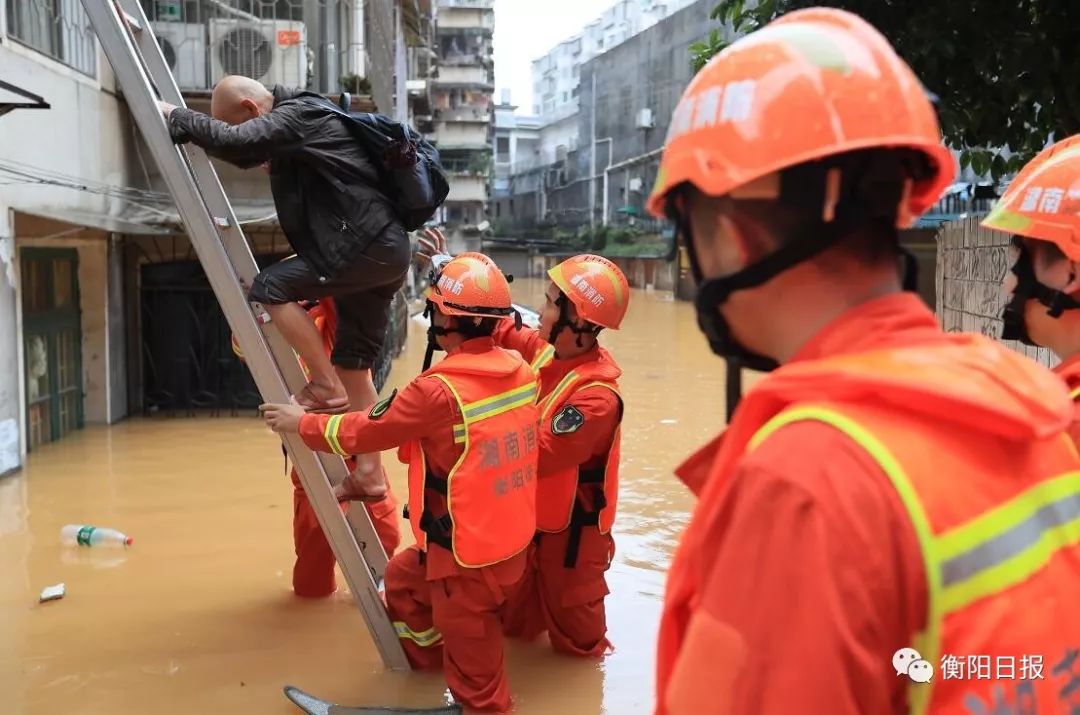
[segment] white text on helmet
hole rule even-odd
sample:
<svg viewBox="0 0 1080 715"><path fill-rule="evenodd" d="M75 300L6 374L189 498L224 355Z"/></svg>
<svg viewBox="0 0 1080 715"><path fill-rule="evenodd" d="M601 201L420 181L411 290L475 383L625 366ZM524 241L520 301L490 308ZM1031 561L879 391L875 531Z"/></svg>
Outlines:
<svg viewBox="0 0 1080 715"><path fill-rule="evenodd" d="M575 286L582 293L583 297L597 307L601 306L604 302L603 296L594 288L580 275L574 275L571 279L571 284Z"/></svg>
<svg viewBox="0 0 1080 715"><path fill-rule="evenodd" d="M438 279L438 286L441 291L455 295L460 295L462 292L464 287L462 282L443 275Z"/></svg>
<svg viewBox="0 0 1080 715"><path fill-rule="evenodd" d="M1058 213L1065 192L1062 188L1055 188L1029 187L1025 195L1020 210L1027 212L1035 211L1054 214Z"/></svg>
<svg viewBox="0 0 1080 715"><path fill-rule="evenodd" d="M743 80L729 83L723 87L711 87L697 94L684 97L675 110L667 139L667 143L683 134L728 122L747 120L751 114L756 88L756 80Z"/></svg>

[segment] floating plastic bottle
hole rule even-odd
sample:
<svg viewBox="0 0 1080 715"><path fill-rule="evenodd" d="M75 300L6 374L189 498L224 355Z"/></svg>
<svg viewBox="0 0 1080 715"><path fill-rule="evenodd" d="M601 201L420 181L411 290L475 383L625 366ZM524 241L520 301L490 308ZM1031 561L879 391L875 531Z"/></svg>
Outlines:
<svg viewBox="0 0 1080 715"><path fill-rule="evenodd" d="M131 546L133 539L120 532L113 529L95 527L90 525L66 525L61 530L61 542L67 546L111 546L122 547Z"/></svg>

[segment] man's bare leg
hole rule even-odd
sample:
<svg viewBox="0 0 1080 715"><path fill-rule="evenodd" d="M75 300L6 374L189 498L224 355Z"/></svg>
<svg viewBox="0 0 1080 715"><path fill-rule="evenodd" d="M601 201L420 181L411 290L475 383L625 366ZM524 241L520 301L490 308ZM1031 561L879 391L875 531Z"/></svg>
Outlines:
<svg viewBox="0 0 1080 715"><path fill-rule="evenodd" d="M381 454L377 453L356 456L357 467L355 472L343 482L338 492L340 498L361 498L380 499L386 495L387 487L381 465ZM357 370L347 369L337 366L338 376L348 395L352 411L364 411L374 405L378 399L378 394L374 386L370 369Z"/></svg>
<svg viewBox="0 0 1080 715"><path fill-rule="evenodd" d="M297 397L297 403L306 408L345 407L349 406L345 401L350 395L332 366L326 353L322 338L313 320L299 303L288 303L276 305L264 305L272 319L273 323L285 339L300 356L306 365L310 374L310 383L307 391L322 404L312 404L310 400ZM357 409L355 401L351 409Z"/></svg>

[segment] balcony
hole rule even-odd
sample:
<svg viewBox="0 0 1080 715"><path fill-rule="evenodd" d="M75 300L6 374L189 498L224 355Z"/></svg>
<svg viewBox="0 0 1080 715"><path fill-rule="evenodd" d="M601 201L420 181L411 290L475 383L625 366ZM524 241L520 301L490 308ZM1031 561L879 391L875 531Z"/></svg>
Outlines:
<svg viewBox="0 0 1080 715"><path fill-rule="evenodd" d="M433 81L437 85L488 86L494 84L491 71L483 67L441 66L439 70L439 76Z"/></svg>
<svg viewBox="0 0 1080 715"><path fill-rule="evenodd" d="M484 176L469 176L452 174L449 178L449 193L447 197L447 202L482 202L488 200L488 179Z"/></svg>
<svg viewBox="0 0 1080 715"><path fill-rule="evenodd" d="M490 128L488 125L468 123L447 123L440 120L437 124L436 135L437 145L440 151L448 149L478 150L486 150L491 148Z"/></svg>
<svg viewBox="0 0 1080 715"><path fill-rule="evenodd" d="M490 124L492 120L492 116L487 107L476 107L464 106L451 109L442 109L438 108L434 110L434 115L437 120L445 122L457 122Z"/></svg>
<svg viewBox="0 0 1080 715"><path fill-rule="evenodd" d="M437 28L440 33L447 30L479 30L486 34L490 34L494 28L494 13L488 9L477 9L456 7L452 8L441 7L437 19Z"/></svg>
<svg viewBox="0 0 1080 715"><path fill-rule="evenodd" d="M494 0L438 0L438 8L469 8L490 9L494 9Z"/></svg>
<svg viewBox="0 0 1080 715"><path fill-rule="evenodd" d="M439 59L439 65L444 70L449 67L478 67L489 68L493 61L491 54L484 52L451 52L444 52Z"/></svg>

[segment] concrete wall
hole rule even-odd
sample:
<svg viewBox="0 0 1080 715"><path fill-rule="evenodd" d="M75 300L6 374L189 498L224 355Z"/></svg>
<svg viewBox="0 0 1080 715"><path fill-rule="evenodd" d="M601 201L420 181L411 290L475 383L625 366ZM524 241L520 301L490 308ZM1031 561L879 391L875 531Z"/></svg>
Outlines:
<svg viewBox="0 0 1080 715"><path fill-rule="evenodd" d="M708 16L716 4L715 0L698 0L607 52L582 65L580 89L580 145L584 153L590 152L592 115L595 107L596 121L595 130L598 173L602 174L609 162L614 165L640 158L637 162L610 174L608 196L611 218L617 207L625 205L641 206L653 184L659 163L659 151L663 146L672 114L685 88L693 77L689 49L690 44L707 37L710 31L721 26ZM644 108L652 109L656 127L646 130L634 128L636 115ZM629 179L641 179L641 191L629 191ZM603 205L602 196L596 203L598 213ZM593 96L593 75L596 79L596 97ZM611 143L598 143L605 138L612 138Z"/></svg>
<svg viewBox="0 0 1080 715"><path fill-rule="evenodd" d="M716 0L698 0L627 40L581 65L578 112L542 129L538 163L564 172L564 186L534 180L543 174L528 166L518 166L510 184L514 202L512 216L506 217L509 201L500 202L500 219L525 227L547 217L569 226L590 223L590 190L595 197L592 208L595 220L604 221L603 181L606 167L615 166L608 174L608 221L618 222L617 208L629 205L640 209L653 183L672 112L693 75L688 47L721 26L709 17ZM637 112L647 108L653 111L655 127L648 130L635 129ZM572 149L566 163L556 163L555 147L561 144ZM592 180L593 124L594 112L596 117L595 133L596 175Z"/></svg>
<svg viewBox="0 0 1080 715"><path fill-rule="evenodd" d="M559 121L543 126L539 133L539 158L542 163L551 163L556 161L558 147L563 146L569 150L576 149L588 136L580 121L580 116L576 113Z"/></svg>
<svg viewBox="0 0 1080 715"><path fill-rule="evenodd" d="M105 57L98 51L97 77L90 77L0 34L0 67L5 80L42 96L53 106L51 110L17 110L0 118L0 160L19 163L35 174L47 172L99 184L122 186L129 184L126 168L125 143L129 130L125 111L116 97L113 77ZM26 180L10 183L7 175L0 185L0 363L10 368L0 373L0 473L20 464L25 451L24 426L23 363L15 242L17 238L11 210L17 208L64 209L108 213L121 211L120 201L84 191ZM84 307L89 307L89 287L84 283ZM0 33L6 32L6 23L0 21ZM96 407L98 415L107 413ZM101 301L106 297L102 286ZM104 258L100 263L104 275Z"/></svg>
<svg viewBox="0 0 1080 715"><path fill-rule="evenodd" d="M980 218L970 218L963 221L947 224L938 232L937 291L937 314L947 332L975 332L999 339L1002 325L1001 314L1005 303L1000 285L1009 268L1008 248L1010 237L1004 233L981 228L978 224ZM1058 362L1049 349L1026 346L1016 341L1002 341L1005 345L1046 365L1053 366Z"/></svg>

